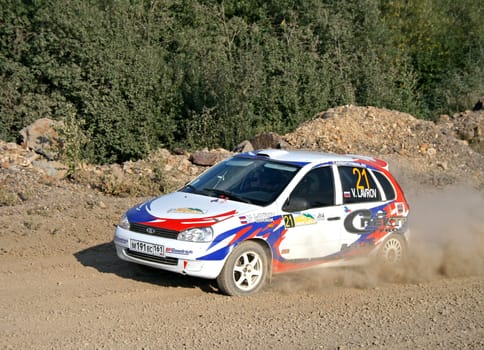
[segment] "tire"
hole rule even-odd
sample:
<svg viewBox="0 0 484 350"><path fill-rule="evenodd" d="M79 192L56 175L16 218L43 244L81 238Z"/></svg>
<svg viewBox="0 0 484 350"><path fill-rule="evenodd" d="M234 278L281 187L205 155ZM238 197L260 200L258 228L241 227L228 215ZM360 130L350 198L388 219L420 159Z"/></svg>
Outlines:
<svg viewBox="0 0 484 350"><path fill-rule="evenodd" d="M379 250L378 255L378 259L379 263L386 267L399 267L403 265L406 259L407 254L407 250L406 243L403 237L399 234L391 234L382 244Z"/></svg>
<svg viewBox="0 0 484 350"><path fill-rule="evenodd" d="M232 296L244 296L253 294L262 289L266 282L268 275L268 260L267 255L262 246L256 242L252 241L246 241L237 246L229 256L221 272L217 278L217 283L222 293Z"/></svg>

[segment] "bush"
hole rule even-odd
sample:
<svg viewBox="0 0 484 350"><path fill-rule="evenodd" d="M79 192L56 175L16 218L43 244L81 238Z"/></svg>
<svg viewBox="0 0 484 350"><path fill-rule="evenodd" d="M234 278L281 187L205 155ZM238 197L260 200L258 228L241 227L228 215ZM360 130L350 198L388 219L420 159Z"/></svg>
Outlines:
<svg viewBox="0 0 484 350"><path fill-rule="evenodd" d="M484 91L484 23L481 19L479 2L468 0L458 2L437 0L377 2L373 0L243 1L196 0L192 1L144 1L54 0L49 2L4 0L0 15L0 138L10 141L15 140L20 129L41 117L68 121L65 156L74 164L81 161L99 164L139 159L158 147L223 147L228 149L262 131L288 132L320 111L342 104L370 105L400 110L424 118L469 108Z"/></svg>

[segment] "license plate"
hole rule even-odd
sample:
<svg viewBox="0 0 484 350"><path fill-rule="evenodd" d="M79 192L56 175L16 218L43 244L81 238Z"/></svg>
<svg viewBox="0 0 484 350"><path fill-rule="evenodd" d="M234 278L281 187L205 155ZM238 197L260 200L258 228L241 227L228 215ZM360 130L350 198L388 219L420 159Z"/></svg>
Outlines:
<svg viewBox="0 0 484 350"><path fill-rule="evenodd" d="M130 242L130 249L134 251L150 255L163 257L164 255L164 246L135 240L131 239Z"/></svg>

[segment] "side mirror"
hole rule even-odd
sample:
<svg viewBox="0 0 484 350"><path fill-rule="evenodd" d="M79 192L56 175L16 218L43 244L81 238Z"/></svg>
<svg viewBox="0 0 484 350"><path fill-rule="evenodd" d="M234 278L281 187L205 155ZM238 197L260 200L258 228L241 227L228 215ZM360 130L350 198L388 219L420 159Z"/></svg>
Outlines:
<svg viewBox="0 0 484 350"><path fill-rule="evenodd" d="M282 209L287 212L294 212L301 211L305 210L309 208L309 203L305 198L299 197L289 197Z"/></svg>

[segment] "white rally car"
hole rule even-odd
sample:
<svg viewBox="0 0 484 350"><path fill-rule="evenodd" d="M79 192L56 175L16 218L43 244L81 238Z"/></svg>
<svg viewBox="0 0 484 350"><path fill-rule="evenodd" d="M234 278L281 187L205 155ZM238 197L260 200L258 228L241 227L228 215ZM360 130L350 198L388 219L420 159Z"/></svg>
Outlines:
<svg viewBox="0 0 484 350"><path fill-rule="evenodd" d="M390 173L386 162L366 156L329 154L315 152L268 149L234 155L212 167L179 190L150 200L128 210L122 217L116 228L114 238L117 254L121 259L187 275L216 280L221 291L229 295L248 295L261 289L272 274L303 268L343 266L365 264L371 259L386 264L399 264L405 257L408 236L407 219L409 208L401 188Z"/></svg>

